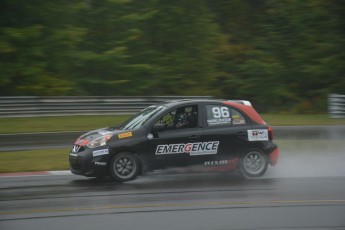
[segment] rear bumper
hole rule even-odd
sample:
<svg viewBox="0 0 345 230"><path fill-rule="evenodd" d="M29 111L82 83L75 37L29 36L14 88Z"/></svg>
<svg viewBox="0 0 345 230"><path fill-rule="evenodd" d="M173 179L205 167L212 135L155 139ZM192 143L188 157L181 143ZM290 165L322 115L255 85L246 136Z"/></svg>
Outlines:
<svg viewBox="0 0 345 230"><path fill-rule="evenodd" d="M276 165L276 164L278 160L279 154L278 147L276 147L272 152L268 154L269 160L270 160L270 164L273 166Z"/></svg>

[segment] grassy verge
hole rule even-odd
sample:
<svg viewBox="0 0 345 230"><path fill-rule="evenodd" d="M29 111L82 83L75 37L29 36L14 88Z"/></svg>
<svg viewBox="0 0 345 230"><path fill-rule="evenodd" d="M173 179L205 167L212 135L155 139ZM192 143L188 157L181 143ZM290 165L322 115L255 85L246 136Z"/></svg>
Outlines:
<svg viewBox="0 0 345 230"><path fill-rule="evenodd" d="M107 127L119 124L125 121L129 116L120 115L122 116L72 116L50 117L44 117L22 118L0 118L0 133L20 133L43 132L70 131L76 131L91 130L104 127Z"/></svg>
<svg viewBox="0 0 345 230"><path fill-rule="evenodd" d="M68 161L68 157L69 149L51 149L47 150L32 150L28 151L8 152L0 152L0 173L21 172L41 171L60 170L65 170L69 168Z"/></svg>

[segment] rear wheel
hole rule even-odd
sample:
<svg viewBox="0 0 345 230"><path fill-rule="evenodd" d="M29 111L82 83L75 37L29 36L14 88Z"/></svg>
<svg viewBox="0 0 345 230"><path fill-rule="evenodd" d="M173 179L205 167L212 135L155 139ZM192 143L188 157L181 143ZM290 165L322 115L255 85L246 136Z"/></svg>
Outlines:
<svg viewBox="0 0 345 230"><path fill-rule="evenodd" d="M136 178L139 172L139 162L137 158L134 154L130 153L120 153L112 158L110 165L110 173L112 178L117 181L122 182L133 180Z"/></svg>
<svg viewBox="0 0 345 230"><path fill-rule="evenodd" d="M268 160L266 156L262 153L258 151L254 150L249 152L241 159L240 164L239 170L241 175L246 178L252 178L259 177L265 174L266 171L268 167Z"/></svg>

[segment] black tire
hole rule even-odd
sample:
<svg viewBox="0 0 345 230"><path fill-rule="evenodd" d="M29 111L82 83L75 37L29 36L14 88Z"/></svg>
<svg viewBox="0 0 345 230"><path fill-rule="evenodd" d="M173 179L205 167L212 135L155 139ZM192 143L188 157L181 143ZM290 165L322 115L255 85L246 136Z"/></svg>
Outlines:
<svg viewBox="0 0 345 230"><path fill-rule="evenodd" d="M268 166L268 161L267 156L260 152L256 150L252 150L246 154L241 158L239 167L239 171L242 177L249 179L249 178L253 178L260 177L266 173Z"/></svg>
<svg viewBox="0 0 345 230"><path fill-rule="evenodd" d="M121 182L129 181L134 180L137 176L139 172L140 168L140 166L139 162L137 158L134 154L130 153L121 153L116 155L112 158L112 159L110 163L110 169L109 167L111 177L116 181Z"/></svg>

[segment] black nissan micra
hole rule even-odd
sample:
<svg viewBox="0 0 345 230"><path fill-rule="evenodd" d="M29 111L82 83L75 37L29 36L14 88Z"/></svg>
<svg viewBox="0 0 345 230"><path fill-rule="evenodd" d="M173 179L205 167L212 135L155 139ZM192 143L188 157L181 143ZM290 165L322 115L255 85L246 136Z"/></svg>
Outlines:
<svg viewBox="0 0 345 230"><path fill-rule="evenodd" d="M244 178L260 177L265 173L269 165L275 165L278 158L278 148L272 141L273 137L271 127L264 122L248 101L236 100L176 100L150 106L137 113L121 125L117 127L110 127L91 131L79 137L75 142L69 156L70 168L72 173L91 177L102 177L109 176L117 181L123 182L133 180L139 175L151 170L173 167L184 167L194 165L207 168L219 168L225 170L237 170Z"/></svg>

